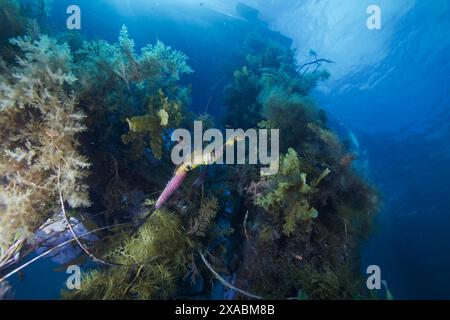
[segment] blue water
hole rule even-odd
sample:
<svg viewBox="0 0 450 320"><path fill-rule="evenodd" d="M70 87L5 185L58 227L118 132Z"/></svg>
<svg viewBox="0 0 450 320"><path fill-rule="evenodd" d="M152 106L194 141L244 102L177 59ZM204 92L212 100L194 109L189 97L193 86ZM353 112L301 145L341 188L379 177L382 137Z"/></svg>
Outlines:
<svg viewBox="0 0 450 320"><path fill-rule="evenodd" d="M450 299L450 167L450 4L449 0L376 0L382 11L382 30L368 30L366 26L366 8L375 1L363 0L248 0L243 2L260 10L260 18L273 30L292 38L294 47L298 48L298 57L301 62L311 48L321 56L336 61L329 67L332 77L315 90L314 94L336 123L354 133L359 141L361 152L368 161L366 174L379 189L383 199L383 207L378 219L377 231L364 247L362 270L373 264L379 265L395 299ZM193 84L193 109L200 112L206 110L217 115L221 115L221 88L228 79L222 71L230 69L234 54L239 50L236 39L243 37L241 30L233 29L235 1L87 1L59 0L54 2L52 21L57 28L64 29L67 5L78 4L82 9L82 33L90 37L99 37L114 42L121 25L126 24L138 47L159 39L186 53L195 72L184 80ZM16 298L57 298L65 277L64 272L55 274L47 261L26 269L24 282L17 287Z"/></svg>
<svg viewBox="0 0 450 320"><path fill-rule="evenodd" d="M273 28L293 38L301 59L311 47L323 56L337 62L329 68L332 74L331 79L317 90L316 95L329 112L346 127L352 130L359 139L369 161L369 176L378 187L383 197L384 207L379 217L378 231L365 247L363 267L377 263L381 268L383 276L396 299L450 299L450 232L450 189L449 185L450 173L449 165L450 155L450 60L450 2L443 0L399 0L393 1L337 0L303 1L251 1L258 4ZM382 10L382 30L369 31L365 26L367 6L376 2Z"/></svg>
<svg viewBox="0 0 450 320"><path fill-rule="evenodd" d="M37 300L56 300L60 298L60 294L62 290L67 288L66 281L68 276L65 271L59 264L55 263L48 259L41 259L39 262L32 264L23 271L20 275L16 275L10 279L10 283L14 290L14 299Z"/></svg>

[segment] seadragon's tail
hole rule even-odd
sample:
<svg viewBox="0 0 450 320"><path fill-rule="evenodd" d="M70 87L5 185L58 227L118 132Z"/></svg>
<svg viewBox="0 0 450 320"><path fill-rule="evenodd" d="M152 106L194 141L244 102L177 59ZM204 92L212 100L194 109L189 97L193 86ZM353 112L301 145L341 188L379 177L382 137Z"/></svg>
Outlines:
<svg viewBox="0 0 450 320"><path fill-rule="evenodd" d="M157 210L161 208L169 199L177 189L181 186L184 181L186 177L188 172L185 170L177 170L177 171L173 178L169 181L164 190L158 199L155 205L155 209Z"/></svg>

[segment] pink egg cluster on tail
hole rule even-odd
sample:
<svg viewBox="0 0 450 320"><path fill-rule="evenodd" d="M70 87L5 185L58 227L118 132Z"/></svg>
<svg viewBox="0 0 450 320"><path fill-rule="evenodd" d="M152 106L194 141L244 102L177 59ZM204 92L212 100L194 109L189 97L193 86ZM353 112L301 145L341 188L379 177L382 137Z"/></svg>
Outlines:
<svg viewBox="0 0 450 320"><path fill-rule="evenodd" d="M187 175L187 171L183 171L181 172L177 172L177 174L169 181L164 190L158 199L155 205L156 210L160 209L169 199L177 189L181 186Z"/></svg>

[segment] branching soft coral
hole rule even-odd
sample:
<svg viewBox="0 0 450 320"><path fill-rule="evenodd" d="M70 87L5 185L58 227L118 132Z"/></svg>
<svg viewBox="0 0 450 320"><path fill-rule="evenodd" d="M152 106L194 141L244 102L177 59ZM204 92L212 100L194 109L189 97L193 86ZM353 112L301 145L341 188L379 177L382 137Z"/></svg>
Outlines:
<svg viewBox="0 0 450 320"><path fill-rule="evenodd" d="M113 75L118 79L124 82L128 88L135 87L141 88L148 86L150 90L156 91L160 88L165 88L175 85L183 74L189 74L193 72L191 68L187 63L188 57L182 53L167 46L159 40L156 45L147 45L143 47L140 54L136 53L134 40L130 39L127 27L123 26L121 30L118 43L112 44L102 40L88 42L84 42L83 48L76 53L79 59L80 73L83 73L83 78L89 79L95 81L98 76L98 71L91 75L87 73L98 68L103 71L108 75ZM88 85L93 84L89 80Z"/></svg>
<svg viewBox="0 0 450 320"><path fill-rule="evenodd" d="M187 63L188 57L181 52L174 50L169 46L166 46L163 42L158 40L156 45L147 45L142 49L142 53L139 59L139 63L144 73L143 75L146 79L149 76L145 73L151 72L153 68L157 67L159 72L164 75L165 75L166 81L172 82L176 82L180 80L181 75L185 74L189 74L193 72L192 68Z"/></svg>
<svg viewBox="0 0 450 320"><path fill-rule="evenodd" d="M44 24L45 20L49 17L51 10L52 0L0 0L0 56L8 62L13 61L15 56L15 51L13 46L8 42L12 38L22 36L26 34L31 35L36 35L38 31L41 27L38 23Z"/></svg>
<svg viewBox="0 0 450 320"><path fill-rule="evenodd" d="M20 52L16 64L0 77L0 125L2 129L0 133L1 152L0 157L0 175L2 179L0 186L0 247L4 250L16 242L24 239L59 205L57 199L57 181L60 177L62 191L71 207L89 206L90 202L88 197L87 188L82 182L90 165L87 159L79 154L77 148L79 144L77 135L85 129L83 125L84 114L77 110L77 102L75 96L68 91L69 86L75 82L76 78L71 72L71 56L68 48L45 35L36 40L27 37L12 39L11 43L19 48Z"/></svg>

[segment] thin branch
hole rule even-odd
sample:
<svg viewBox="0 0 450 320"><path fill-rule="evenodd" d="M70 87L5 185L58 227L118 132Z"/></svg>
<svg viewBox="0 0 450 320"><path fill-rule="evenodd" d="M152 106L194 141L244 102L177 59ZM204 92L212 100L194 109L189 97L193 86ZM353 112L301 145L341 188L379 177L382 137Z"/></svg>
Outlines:
<svg viewBox="0 0 450 320"><path fill-rule="evenodd" d="M61 167L58 167L58 173L57 182L59 194L59 198L62 212L67 225L70 231L78 246L90 257L95 261L93 262L99 262L106 265L111 266L121 266L121 265L100 259L89 251L79 239L68 217L65 209L63 197L60 182Z"/></svg>
<svg viewBox="0 0 450 320"><path fill-rule="evenodd" d="M66 245L75 241L75 238L72 238L48 250L27 262L10 272L6 275L0 279L0 283L4 281L10 277L23 269L28 266L46 256L52 252ZM119 225L113 225L115 226L110 226L99 228L89 232L83 234L78 238L83 238L91 234L93 234L99 231L110 229ZM127 226L130 223L126 223Z"/></svg>
<svg viewBox="0 0 450 320"><path fill-rule="evenodd" d="M263 299L262 297L252 294L238 288L237 288L228 282L221 276L216 272L208 262L203 254L199 250L198 252L201 257L201 258L205 265L211 272L216 279L220 281L223 285L248 297L255 299Z"/></svg>
<svg viewBox="0 0 450 320"><path fill-rule="evenodd" d="M2 251L0 259L0 270L2 270L8 267L13 264L14 264L16 255L20 252L19 247L24 243L25 239L21 239L17 241L10 247L4 252Z"/></svg>
<svg viewBox="0 0 450 320"><path fill-rule="evenodd" d="M96 262L112 267L139 267L143 265L149 264L160 258L159 256L153 258L146 262L137 264L138 263L130 264L122 264L104 260L99 258L89 251L89 250L79 239L68 217L65 209L61 186L60 183L60 177L61 169L62 168L58 167L58 177L57 182L59 194L59 198L62 212L69 229L73 237L77 244L82 250L86 254Z"/></svg>
<svg viewBox="0 0 450 320"><path fill-rule="evenodd" d="M322 62L331 64L336 62L326 59L317 59L315 60L304 64L299 67L298 68L299 73L302 69L306 67L314 64L318 64L322 63Z"/></svg>
<svg viewBox="0 0 450 320"><path fill-rule="evenodd" d="M244 233L247 240L249 244L249 245L256 254L258 252L251 242L247 231L247 224L249 213L248 209L247 211L244 220L243 226L244 230Z"/></svg>

